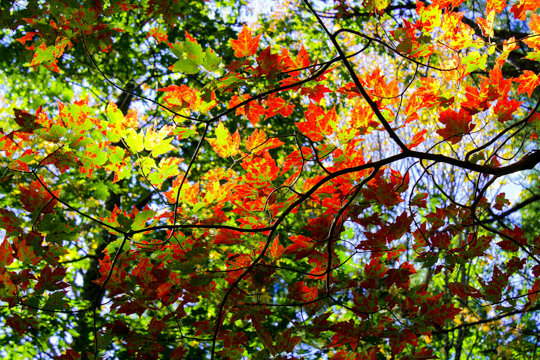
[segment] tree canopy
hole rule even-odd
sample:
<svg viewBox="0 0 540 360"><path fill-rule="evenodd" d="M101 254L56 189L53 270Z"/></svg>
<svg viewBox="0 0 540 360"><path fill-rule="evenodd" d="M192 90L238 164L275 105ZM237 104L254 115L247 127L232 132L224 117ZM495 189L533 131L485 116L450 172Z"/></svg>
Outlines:
<svg viewBox="0 0 540 360"><path fill-rule="evenodd" d="M0 201L0 355L7 359L329 359L333 360L426 359L530 359L539 356L540 261L538 145L540 93L540 3L531 0L478 2L461 0L411 1L375 0L290 0L273 2L157 0L131 1L2 1L1 20Z"/></svg>

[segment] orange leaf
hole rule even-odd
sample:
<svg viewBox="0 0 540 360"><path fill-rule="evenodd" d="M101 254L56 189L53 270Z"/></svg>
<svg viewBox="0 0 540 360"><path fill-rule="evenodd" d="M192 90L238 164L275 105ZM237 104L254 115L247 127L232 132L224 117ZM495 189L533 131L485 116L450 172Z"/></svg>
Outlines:
<svg viewBox="0 0 540 360"><path fill-rule="evenodd" d="M293 113L294 105L290 103L285 101L282 97L273 97L266 100L266 105L269 107L266 111L266 118L268 118L276 115L279 113L284 117L288 117Z"/></svg>
<svg viewBox="0 0 540 360"><path fill-rule="evenodd" d="M476 125L471 123L472 121L472 116L462 109L457 113L451 109L441 112L439 116L439 121L446 126L444 129L437 130L436 132L446 140L454 144L458 143L462 138L464 134L469 134L473 130Z"/></svg>
<svg viewBox="0 0 540 360"><path fill-rule="evenodd" d="M501 13L503 9L507 6L505 0L487 0L486 5L486 12L488 15L491 11L495 11L497 13Z"/></svg>
<svg viewBox="0 0 540 360"><path fill-rule="evenodd" d="M425 141L424 135L425 135L427 131L428 130L424 129L417 133L416 133L411 141L411 142L407 147L410 149L416 147Z"/></svg>
<svg viewBox="0 0 540 360"><path fill-rule="evenodd" d="M266 111L264 107L254 100L255 101L250 102L243 106L236 108L235 115L244 115L251 121L252 125L256 125L260 120L260 116L265 115ZM229 103L228 108L230 109L251 98L252 97L246 94L241 96L236 95L232 97Z"/></svg>
<svg viewBox="0 0 540 360"><path fill-rule="evenodd" d="M256 148L263 144L266 140L266 135L263 130L256 129L255 130L251 136L247 139L246 144L248 151L251 151Z"/></svg>
<svg viewBox="0 0 540 360"><path fill-rule="evenodd" d="M208 138L207 140L211 145L216 153L221 157L227 157L236 155L239 151L240 137L238 129L233 136L224 126L220 120L218 127L216 129L216 138Z"/></svg>
<svg viewBox="0 0 540 360"><path fill-rule="evenodd" d="M540 83L540 78L534 72L527 70L525 70L523 75L514 80L520 84L518 88L518 91L522 93L527 93L530 98L531 96L533 91Z"/></svg>
<svg viewBox="0 0 540 360"><path fill-rule="evenodd" d="M312 103L309 104L308 111L304 112L307 121L302 123L295 123L303 134L309 137L313 141L319 141L323 139L325 135L330 135L335 129L337 121L336 113L334 108L329 111L325 114L324 110L320 107Z"/></svg>
<svg viewBox="0 0 540 360"><path fill-rule="evenodd" d="M235 52L235 57L245 57L253 55L256 53L260 38L261 34L254 37L253 38L251 32L244 24L244 26L239 36L238 40L231 40L231 46Z"/></svg>
<svg viewBox="0 0 540 360"><path fill-rule="evenodd" d="M540 0L520 0L520 1L512 6L511 11L514 15L515 18L520 20L525 21L527 16L526 13L529 10L534 12L539 6L540 8Z"/></svg>

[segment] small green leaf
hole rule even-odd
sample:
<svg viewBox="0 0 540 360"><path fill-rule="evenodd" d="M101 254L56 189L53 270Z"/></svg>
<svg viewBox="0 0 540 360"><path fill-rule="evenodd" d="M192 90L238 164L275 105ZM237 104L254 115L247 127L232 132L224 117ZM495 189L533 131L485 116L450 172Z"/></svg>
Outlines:
<svg viewBox="0 0 540 360"><path fill-rule="evenodd" d="M205 58L203 65L204 66L206 70L213 72L218 70L222 60L216 54L212 49L208 48L207 48L205 52L206 55Z"/></svg>
<svg viewBox="0 0 540 360"><path fill-rule="evenodd" d="M132 152L137 153L143 150L144 148L144 137L142 133L138 133L134 130L129 128L126 132L126 136L127 135L124 139L126 143Z"/></svg>
<svg viewBox="0 0 540 360"><path fill-rule="evenodd" d="M198 134L197 131L194 130L190 128L182 127L178 127L171 132L171 135L179 137L178 138L178 140L181 140L189 137L193 135L197 135Z"/></svg>
<svg viewBox="0 0 540 360"><path fill-rule="evenodd" d="M485 154L482 152L478 152L480 153L475 153L470 159L471 162L476 163L481 160L485 160Z"/></svg>

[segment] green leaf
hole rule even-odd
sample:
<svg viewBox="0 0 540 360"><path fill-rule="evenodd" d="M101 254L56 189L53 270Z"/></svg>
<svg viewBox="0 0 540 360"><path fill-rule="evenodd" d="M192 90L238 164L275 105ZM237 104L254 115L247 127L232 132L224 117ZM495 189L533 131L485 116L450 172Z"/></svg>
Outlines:
<svg viewBox="0 0 540 360"><path fill-rule="evenodd" d="M212 49L208 48L207 48L205 52L206 55L203 64L203 65L207 71L213 72L217 71L222 61Z"/></svg>
<svg viewBox="0 0 540 360"><path fill-rule="evenodd" d="M181 127L179 127L174 129L171 133L174 136L178 137L178 141L179 140L185 139L198 134L197 131L191 128Z"/></svg>
<svg viewBox="0 0 540 360"><path fill-rule="evenodd" d="M118 250L122 244L123 240L125 239L118 239L108 244L105 250L107 251L110 256L113 256ZM129 240L126 240L124 245L122 249L122 253L127 251L131 248L131 244Z"/></svg>
<svg viewBox="0 0 540 360"><path fill-rule="evenodd" d="M67 303L67 299L66 301L65 296L66 294L62 291L59 291L52 293L48 298L46 303L44 307L44 309L51 310L64 310ZM46 312L51 316L55 317L57 316L55 312Z"/></svg>
<svg viewBox="0 0 540 360"><path fill-rule="evenodd" d="M137 153L143 150L144 150L144 137L143 133L138 133L133 129L129 129L125 132L126 136L124 140L132 152Z"/></svg>
<svg viewBox="0 0 540 360"><path fill-rule="evenodd" d="M470 73L476 70L485 70L488 55L486 54L481 55L478 51L473 51L475 52L471 52L468 56L461 58L461 63L462 65L466 65L466 73Z"/></svg>
<svg viewBox="0 0 540 360"><path fill-rule="evenodd" d="M194 74L199 71L198 66L202 64L205 58L205 54L202 50L202 47L198 43L191 41L187 40L184 44L174 44L171 50L179 59L173 66L171 70L185 73L190 74Z"/></svg>

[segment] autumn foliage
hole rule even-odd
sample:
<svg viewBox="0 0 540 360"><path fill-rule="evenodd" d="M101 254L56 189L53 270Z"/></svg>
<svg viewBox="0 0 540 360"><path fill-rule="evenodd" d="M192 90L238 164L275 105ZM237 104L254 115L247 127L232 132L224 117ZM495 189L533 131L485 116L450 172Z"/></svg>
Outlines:
<svg viewBox="0 0 540 360"><path fill-rule="evenodd" d="M0 137L3 164L0 254L1 339L10 339L13 352L56 336L64 340L44 351L36 344L35 353L48 352L57 359L205 359L435 359L444 350L437 337L505 316L532 314L540 308L540 237L523 232L519 223L504 227L496 223L512 211L512 198L498 187L507 175L526 173L540 163L540 153L533 149L538 127L538 74L528 69L513 77L507 77L508 55L519 46L529 46L528 60L540 61L539 20L534 2L488 1L484 13L471 24L463 21L462 0L418 2L397 22L385 14L389 1L365 1L363 7L365 31L338 25L353 11L346 0L334 2L335 18L323 17L309 0L297 5L320 37L288 47L256 27L245 26L225 46L222 54L180 20L181 36L169 39L175 20L190 16L187 9L165 6L166 1L95 3L58 10L59 2L38 5L11 25L28 56L29 71L60 76L69 51L82 51L94 77L102 77L108 87L143 103L126 108L110 97L101 105L89 91L70 101L51 102L40 108L10 109ZM174 60L152 69L168 76L163 85L136 91L100 67L118 49L115 40L124 30L111 24L123 14L146 16L143 40ZM495 18L507 10L530 32L523 38L491 43ZM522 273L529 279L518 284L513 280ZM479 313L472 317L469 304Z"/></svg>

